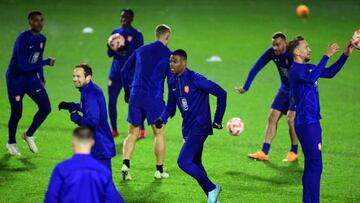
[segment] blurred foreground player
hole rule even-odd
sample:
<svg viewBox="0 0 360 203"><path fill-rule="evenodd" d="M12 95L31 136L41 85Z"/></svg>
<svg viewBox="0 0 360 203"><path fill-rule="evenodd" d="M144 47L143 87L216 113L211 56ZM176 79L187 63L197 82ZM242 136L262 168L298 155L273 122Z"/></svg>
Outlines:
<svg viewBox="0 0 360 203"><path fill-rule="evenodd" d="M90 128L84 127L78 127L73 131L72 144L74 154L71 158L60 163L54 168L45 197L45 203L77 202L86 203L96 202L117 203L123 203L124 201L117 191L113 182L111 172L91 156L90 153L92 146L94 145L93 132Z"/></svg>

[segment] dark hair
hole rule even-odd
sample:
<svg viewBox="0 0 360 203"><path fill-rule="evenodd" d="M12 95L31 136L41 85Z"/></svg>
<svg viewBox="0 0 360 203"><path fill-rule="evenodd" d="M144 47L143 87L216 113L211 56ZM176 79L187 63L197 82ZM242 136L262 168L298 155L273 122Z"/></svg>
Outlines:
<svg viewBox="0 0 360 203"><path fill-rule="evenodd" d="M171 28L168 26L164 24L159 24L161 25L156 26L155 33L156 33L156 37L158 38L163 35L167 33L170 33L171 32Z"/></svg>
<svg viewBox="0 0 360 203"><path fill-rule="evenodd" d="M75 66L77 68L82 68L84 71L84 73L85 77L86 77L90 75L90 76L94 75L92 73L92 68L86 63L81 63Z"/></svg>
<svg viewBox="0 0 360 203"><path fill-rule="evenodd" d="M280 32L277 32L273 34L272 39L282 38L282 39L286 40L286 37L284 33Z"/></svg>
<svg viewBox="0 0 360 203"><path fill-rule="evenodd" d="M38 15L42 16L43 15L42 12L38 11L31 11L28 15L28 20L32 19L33 17Z"/></svg>
<svg viewBox="0 0 360 203"><path fill-rule="evenodd" d="M298 36L296 37L291 41L288 43L287 49L289 53L293 56L294 56L294 50L297 48L301 41L305 40L306 39L302 36Z"/></svg>
<svg viewBox="0 0 360 203"><path fill-rule="evenodd" d="M185 59L186 61L187 59L187 53L182 49L178 49L174 51L173 50L172 55L177 55Z"/></svg>
<svg viewBox="0 0 360 203"><path fill-rule="evenodd" d="M82 126L75 128L73 131L73 136L81 140L88 140L93 139L94 135L93 134L93 130L87 127Z"/></svg>
<svg viewBox="0 0 360 203"><path fill-rule="evenodd" d="M125 8L120 11L122 12L128 12L132 17L133 19L135 15L132 9L128 8Z"/></svg>

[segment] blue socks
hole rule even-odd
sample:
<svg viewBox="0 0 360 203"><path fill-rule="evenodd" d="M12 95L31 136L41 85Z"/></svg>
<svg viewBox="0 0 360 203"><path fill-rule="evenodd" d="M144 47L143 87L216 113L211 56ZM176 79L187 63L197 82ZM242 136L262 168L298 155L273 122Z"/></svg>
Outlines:
<svg viewBox="0 0 360 203"><path fill-rule="evenodd" d="M290 151L296 153L297 155L298 151L298 145L291 145L291 147Z"/></svg>
<svg viewBox="0 0 360 203"><path fill-rule="evenodd" d="M272 145L264 142L262 148L262 150L267 156L268 154L271 146Z"/></svg>

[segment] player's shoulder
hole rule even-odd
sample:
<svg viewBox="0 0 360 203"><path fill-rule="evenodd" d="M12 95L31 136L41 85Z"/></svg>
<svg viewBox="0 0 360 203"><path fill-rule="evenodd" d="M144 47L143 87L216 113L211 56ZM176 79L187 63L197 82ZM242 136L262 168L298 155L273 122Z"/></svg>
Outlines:
<svg viewBox="0 0 360 203"><path fill-rule="evenodd" d="M142 33L140 29L133 27L132 26L132 31L140 35L142 35Z"/></svg>
<svg viewBox="0 0 360 203"><path fill-rule="evenodd" d="M46 39L47 39L43 33L40 33L39 37L40 36L41 39L42 37L42 40L46 41Z"/></svg>
<svg viewBox="0 0 360 203"><path fill-rule="evenodd" d="M124 30L123 29L122 27L118 27L114 29L113 30L111 34L120 33Z"/></svg>
<svg viewBox="0 0 360 203"><path fill-rule="evenodd" d="M29 38L31 35L31 31L30 30L26 30L24 31L18 34L20 35L17 36L17 40L23 40Z"/></svg>
<svg viewBox="0 0 360 203"><path fill-rule="evenodd" d="M274 50L271 46L270 48L266 49L263 55L271 59L275 59L276 57Z"/></svg>
<svg viewBox="0 0 360 203"><path fill-rule="evenodd" d="M190 69L186 69L188 70L189 77L190 76L195 79L206 79L205 76L202 75L202 74Z"/></svg>

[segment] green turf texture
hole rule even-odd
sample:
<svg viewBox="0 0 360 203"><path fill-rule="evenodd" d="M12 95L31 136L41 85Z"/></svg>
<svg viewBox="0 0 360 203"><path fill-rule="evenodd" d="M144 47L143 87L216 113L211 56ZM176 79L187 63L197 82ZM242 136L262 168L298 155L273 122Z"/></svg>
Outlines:
<svg viewBox="0 0 360 203"><path fill-rule="evenodd" d="M170 45L171 49L184 48L188 53L188 66L221 85L228 93L228 103L223 124L231 117L238 116L244 120L247 130L239 137L232 137L225 130L217 131L206 142L202 160L211 179L222 186L220 202L301 202L302 192L301 178L303 169L303 156L300 149L300 161L294 164L282 163L283 159L290 146L286 118L281 118L278 127L278 133L270 151L270 162L259 162L247 159L247 154L255 152L261 146L269 108L280 83L275 65L271 62L257 75L249 92L244 95L234 94L233 87L243 85L249 70L258 58L270 45L271 35L277 31L283 31L291 38L299 34L304 35L312 48L312 63L317 63L330 42L338 42L342 48L354 31L360 27L360 1L305 1L311 11L309 18L302 19L295 16L295 7L303 1L212 1L87 1L83 0L75 1L41 1L1 0L0 5L1 32L0 73L0 105L2 110L0 114L0 202L42 202L54 164L71 156L71 131L75 126L70 120L68 113L57 111L57 104L61 101L80 101L79 93L72 85L72 71L75 64L82 62L90 63L94 70L94 81L102 87L107 97L107 80L111 59L107 57L105 43L111 31L119 25L119 10L124 7L134 8L135 14L134 26L143 31L145 43L153 41L153 29L157 24L166 23L173 28L173 37ZM341 72L332 80L320 79L319 84L322 115L323 139L323 161L324 167L321 184L321 202L360 202L359 172L360 160L360 121L359 114L360 108L359 77L360 51L354 51ZM7 123L10 112L7 96L5 75L16 36L27 27L27 12L36 9L42 10L45 15L44 33L47 38L45 57L52 56L58 59L54 68L45 67L46 86L51 102L52 112L35 135L39 150L38 154L32 154L20 137L29 125L36 110L36 105L26 96L24 100L24 109L17 133L18 143L22 157L9 157L5 148L7 137ZM155 182L153 178L155 160L152 148L153 136L150 129L148 138L138 142L131 162L133 181L126 183L120 182L121 155L121 144L127 131L126 115L128 111L121 92L118 104L118 122L121 136L115 139L118 154L113 160L113 175L116 186L127 202L205 202L206 198L196 181L179 169L176 162L182 144L180 112L168 124L166 130L167 155L165 166L170 175L169 179ZM223 63L209 63L205 60L215 54L223 59ZM81 34L82 29L87 26L94 28L94 34ZM211 104L214 113L216 100L212 97ZM340 53L329 60L333 63Z"/></svg>

